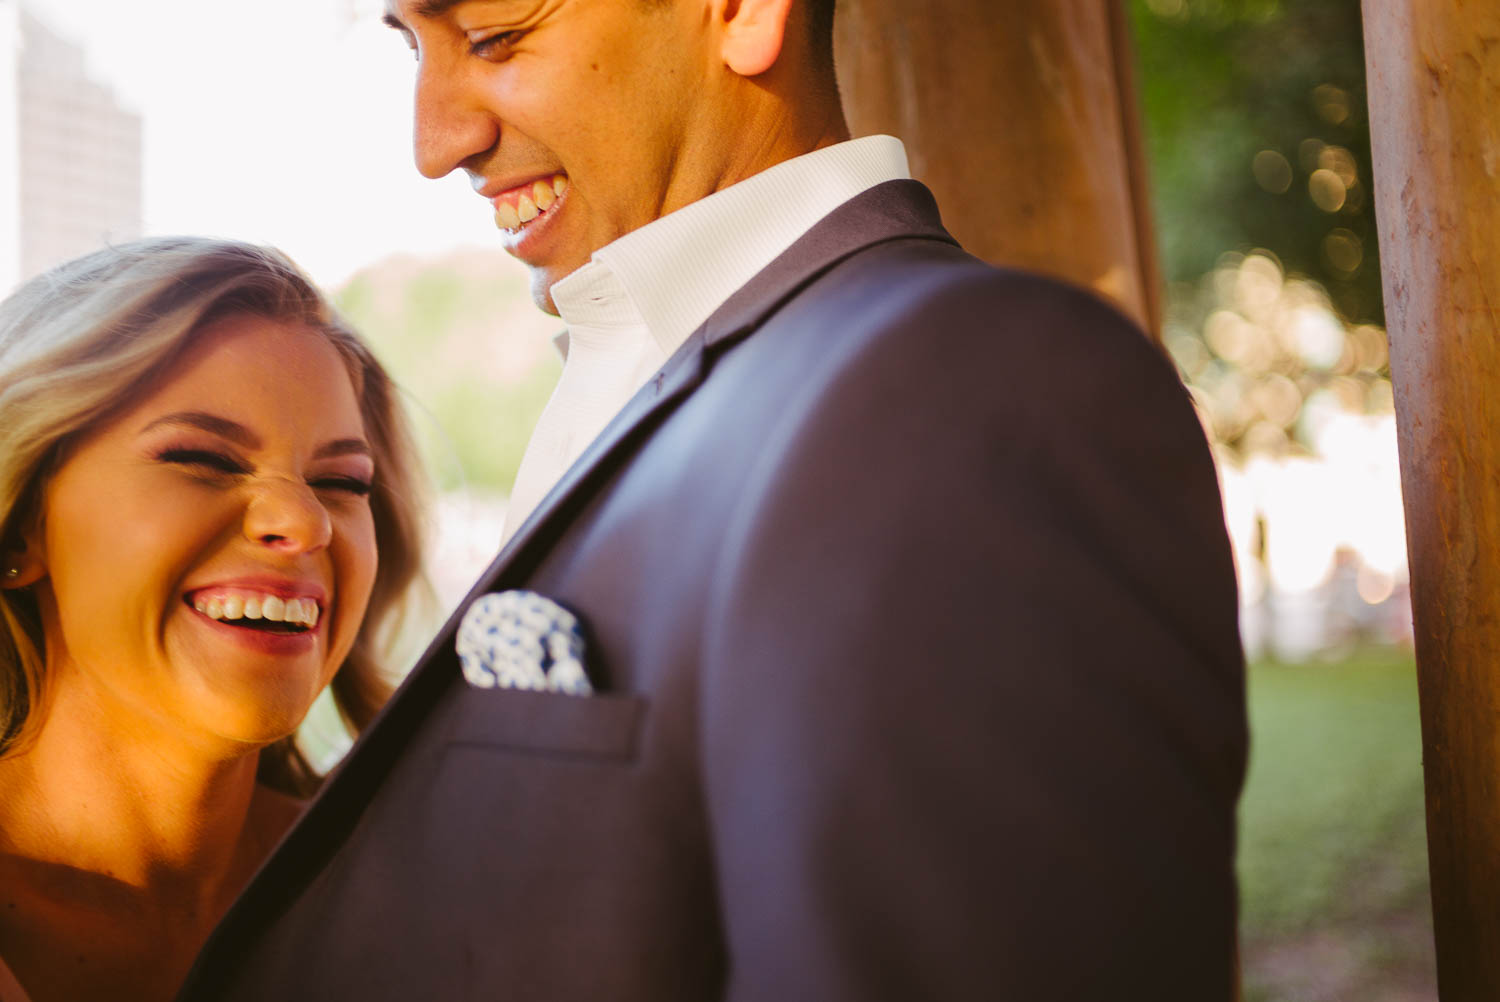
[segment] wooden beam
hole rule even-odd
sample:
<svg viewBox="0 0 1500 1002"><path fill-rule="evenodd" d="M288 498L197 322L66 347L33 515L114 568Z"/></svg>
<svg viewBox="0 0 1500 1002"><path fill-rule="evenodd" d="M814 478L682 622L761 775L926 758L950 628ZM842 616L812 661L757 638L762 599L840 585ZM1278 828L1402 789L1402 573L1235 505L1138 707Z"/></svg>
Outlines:
<svg viewBox="0 0 1500 1002"><path fill-rule="evenodd" d="M1490 0L1363 0L1375 186L1410 559L1423 736L1429 846L1440 995L1451 1002L1494 998L1500 981L1500 145L1500 5Z"/></svg>
<svg viewBox="0 0 1500 1002"><path fill-rule="evenodd" d="M891 133L906 141L914 175L934 190L949 228L971 253L994 263L1020 266L1066 278L1104 294L1159 338L1161 316L1160 275L1149 209L1130 41L1119 0L927 0L840 0L836 32L839 77L851 130L857 135Z"/></svg>

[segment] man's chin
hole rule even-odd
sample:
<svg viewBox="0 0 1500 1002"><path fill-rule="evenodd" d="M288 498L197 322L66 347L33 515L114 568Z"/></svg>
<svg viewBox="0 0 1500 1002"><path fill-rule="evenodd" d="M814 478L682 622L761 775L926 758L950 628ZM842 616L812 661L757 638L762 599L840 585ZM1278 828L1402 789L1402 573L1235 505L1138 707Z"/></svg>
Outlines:
<svg viewBox="0 0 1500 1002"><path fill-rule="evenodd" d="M553 299L552 291L556 284L569 277L590 261L590 255L583 255L581 260L569 263L565 263L554 260L546 264L537 264L522 260L528 271L532 298L537 307L546 313L560 317L560 312Z"/></svg>
<svg viewBox="0 0 1500 1002"><path fill-rule="evenodd" d="M536 306L542 311L553 316L561 316L553 300L551 293L552 286L565 275L555 275L550 269L532 268L530 272L530 289L532 298Z"/></svg>

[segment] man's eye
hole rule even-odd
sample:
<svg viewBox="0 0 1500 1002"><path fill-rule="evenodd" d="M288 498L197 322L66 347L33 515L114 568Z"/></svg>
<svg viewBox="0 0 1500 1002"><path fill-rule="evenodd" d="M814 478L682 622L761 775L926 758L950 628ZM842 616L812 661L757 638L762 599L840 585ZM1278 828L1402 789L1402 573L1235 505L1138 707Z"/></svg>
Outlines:
<svg viewBox="0 0 1500 1002"><path fill-rule="evenodd" d="M228 455L205 450L178 448L170 448L158 454L158 459L163 462L199 468L225 474L241 474L247 472L247 468L242 464Z"/></svg>
<svg viewBox="0 0 1500 1002"><path fill-rule="evenodd" d="M491 61L499 61L508 57L525 32L512 30L499 32L491 35L470 36L470 54Z"/></svg>

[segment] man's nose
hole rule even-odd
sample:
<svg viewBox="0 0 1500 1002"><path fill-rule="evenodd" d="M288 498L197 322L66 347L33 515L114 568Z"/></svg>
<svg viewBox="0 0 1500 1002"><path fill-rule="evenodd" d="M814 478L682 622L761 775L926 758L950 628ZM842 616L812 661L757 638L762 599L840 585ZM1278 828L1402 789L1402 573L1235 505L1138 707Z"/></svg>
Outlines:
<svg viewBox="0 0 1500 1002"><path fill-rule="evenodd" d="M314 552L327 546L331 542L332 526L328 511L307 484L288 478L271 478L257 485L245 511L243 529L245 536L253 542L283 553L295 554Z"/></svg>
<svg viewBox="0 0 1500 1002"><path fill-rule="evenodd" d="M414 159L420 173L431 179L441 178L464 164L466 160L488 150L498 142L500 130L498 120L484 104L482 96L465 84L463 70L444 61L424 57L419 62L415 90L414 129Z"/></svg>

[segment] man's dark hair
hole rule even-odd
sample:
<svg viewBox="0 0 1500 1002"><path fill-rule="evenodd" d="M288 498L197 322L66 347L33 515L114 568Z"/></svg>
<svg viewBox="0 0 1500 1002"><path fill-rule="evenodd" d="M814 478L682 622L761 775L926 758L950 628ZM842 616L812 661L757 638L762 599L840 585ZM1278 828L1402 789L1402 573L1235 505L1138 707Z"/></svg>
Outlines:
<svg viewBox="0 0 1500 1002"><path fill-rule="evenodd" d="M810 35L815 52L831 66L833 58L833 29L836 0L805 0L808 9L807 14L810 20Z"/></svg>

